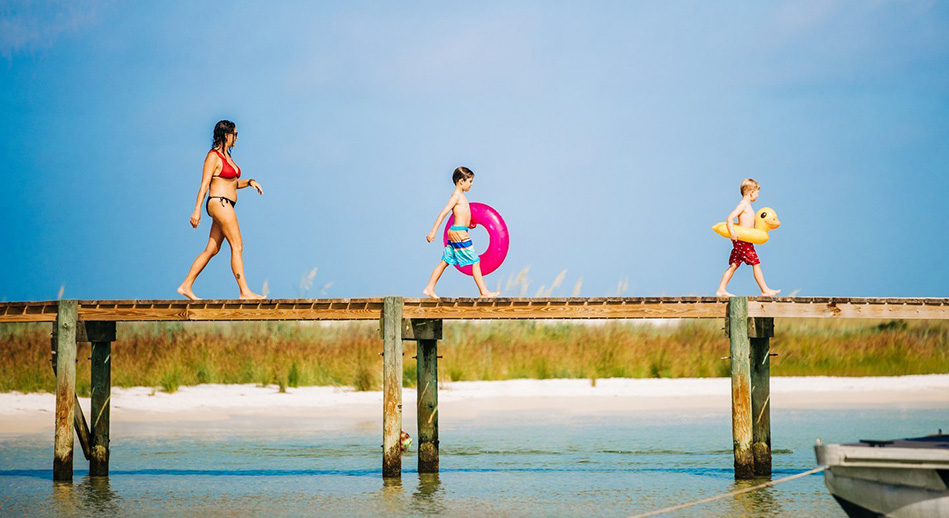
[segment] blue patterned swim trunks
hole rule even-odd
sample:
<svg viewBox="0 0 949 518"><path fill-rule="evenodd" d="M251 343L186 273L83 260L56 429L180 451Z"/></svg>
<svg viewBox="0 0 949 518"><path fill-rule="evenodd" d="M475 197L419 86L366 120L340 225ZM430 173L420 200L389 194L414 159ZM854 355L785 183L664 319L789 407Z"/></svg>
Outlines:
<svg viewBox="0 0 949 518"><path fill-rule="evenodd" d="M443 251L442 260L451 265L465 266L479 262L480 258L474 249L472 242L470 239L458 242L449 241ZM468 228L464 226L453 226L448 230L455 231L463 231L467 233Z"/></svg>

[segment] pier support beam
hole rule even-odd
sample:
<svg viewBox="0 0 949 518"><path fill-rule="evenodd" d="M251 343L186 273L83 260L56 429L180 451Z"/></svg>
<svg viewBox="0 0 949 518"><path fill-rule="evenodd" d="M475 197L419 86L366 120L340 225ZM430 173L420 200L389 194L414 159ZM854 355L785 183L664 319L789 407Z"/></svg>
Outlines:
<svg viewBox="0 0 949 518"><path fill-rule="evenodd" d="M75 431L79 441L84 457L88 460L91 454L92 436L86 423L85 417L81 407L78 395L74 395L74 404L73 419ZM52 371L56 377L57 371L56 359L57 357L57 341L58 339L56 331L57 326L54 323L51 339L51 356ZM83 329L82 324L79 323L76 330L77 336L76 342L82 341L79 336Z"/></svg>
<svg viewBox="0 0 949 518"><path fill-rule="evenodd" d="M749 479L754 477L754 460L752 452L752 418L751 395L750 350L748 322L748 302L746 297L730 297L728 305L728 331L730 339L731 370L732 424L735 479Z"/></svg>
<svg viewBox="0 0 949 518"><path fill-rule="evenodd" d="M87 424L78 396L75 392L75 367L72 375L73 383L73 422L75 431L85 458L90 461L90 476L108 476L111 376L110 349L116 335L116 322L75 321L72 334L74 366L78 342L91 342L92 361L91 374L91 383L92 391L91 404L92 432ZM57 387L59 387L59 354L60 326L58 322L53 325L51 341L53 371L57 378Z"/></svg>
<svg viewBox="0 0 949 518"><path fill-rule="evenodd" d="M55 336L56 396L55 430L53 472L53 481L73 482L74 437L73 432L76 403L75 383L76 379L76 333L78 306L77 300L60 300L55 323Z"/></svg>
<svg viewBox="0 0 949 518"><path fill-rule="evenodd" d="M439 469L438 408L437 343L442 337L442 320L413 319L403 321L403 340L417 340L417 419L418 441L418 473L437 473Z"/></svg>
<svg viewBox="0 0 949 518"><path fill-rule="evenodd" d="M385 297L382 314L382 330L384 346L383 387L384 396L383 407L384 416L383 423L383 477L400 477L402 464L401 453L402 407L403 352L402 335L403 297Z"/></svg>
<svg viewBox="0 0 949 518"><path fill-rule="evenodd" d="M90 460L90 476L109 476L110 439L111 375L111 343L115 340L116 332L116 322L86 322L85 327L87 337L91 343L91 412L92 444Z"/></svg>
<svg viewBox="0 0 949 518"><path fill-rule="evenodd" d="M751 408L753 420L753 431L752 448L754 460L754 471L756 476L763 477L770 477L772 469L770 414L770 338L774 336L774 323L773 318L752 318L752 325L749 330L751 351Z"/></svg>

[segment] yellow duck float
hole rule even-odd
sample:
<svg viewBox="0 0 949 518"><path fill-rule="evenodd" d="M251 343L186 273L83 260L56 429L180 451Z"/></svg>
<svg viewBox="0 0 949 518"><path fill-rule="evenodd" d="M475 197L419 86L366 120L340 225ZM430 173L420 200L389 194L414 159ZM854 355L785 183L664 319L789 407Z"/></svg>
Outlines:
<svg viewBox="0 0 949 518"><path fill-rule="evenodd" d="M770 208L765 207L759 210L756 215L754 228L734 225L735 231L740 241L756 244L761 244L766 243L769 239L769 231L780 227L780 222L775 212ZM726 222L720 222L712 227L713 231L726 238L730 237Z"/></svg>

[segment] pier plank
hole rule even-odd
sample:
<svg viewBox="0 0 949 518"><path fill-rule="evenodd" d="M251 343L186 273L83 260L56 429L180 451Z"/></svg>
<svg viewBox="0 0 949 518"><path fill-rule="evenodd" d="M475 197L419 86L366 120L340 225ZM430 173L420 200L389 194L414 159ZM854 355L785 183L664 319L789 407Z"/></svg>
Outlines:
<svg viewBox="0 0 949 518"><path fill-rule="evenodd" d="M749 316L754 317L787 318L827 318L850 319L949 319L949 305L944 298L925 301L918 299L865 299L866 302L842 301L829 299L820 301L749 301Z"/></svg>
<svg viewBox="0 0 949 518"><path fill-rule="evenodd" d="M639 299L604 299L598 302L572 299L553 301L542 299L515 301L510 305L490 304L481 306L458 301L453 306L441 305L415 305L411 299L406 299L405 318L460 319L612 319L621 318L628 319L651 318L720 318L725 314L726 301L703 303L680 304L674 301L664 301L656 300L649 302Z"/></svg>
<svg viewBox="0 0 949 518"><path fill-rule="evenodd" d="M0 322L55 322L57 315L57 301L41 301L39 302L8 302L0 303Z"/></svg>
<svg viewBox="0 0 949 518"><path fill-rule="evenodd" d="M676 297L500 298L495 299L455 298L432 299L404 298L404 317L419 319L615 319L666 318L721 318L725 315L727 300L710 297ZM258 301L226 300L183 301L179 300L91 300L78 302L78 317L82 320L109 321L225 321L376 320L381 316L383 298L355 298L351 299L267 299ZM785 318L923 319L949 319L949 298L750 297L749 317ZM0 302L0 323L33 322L53 322L56 317L57 301Z"/></svg>

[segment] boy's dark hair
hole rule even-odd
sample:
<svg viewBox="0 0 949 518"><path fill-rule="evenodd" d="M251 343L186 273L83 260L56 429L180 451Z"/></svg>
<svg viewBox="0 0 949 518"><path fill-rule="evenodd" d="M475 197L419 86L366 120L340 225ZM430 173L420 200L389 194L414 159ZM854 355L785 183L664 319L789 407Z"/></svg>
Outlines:
<svg viewBox="0 0 949 518"><path fill-rule="evenodd" d="M453 183L457 185L459 181L466 180L474 177L474 173L468 168L463 166L460 166L453 171L452 177Z"/></svg>

